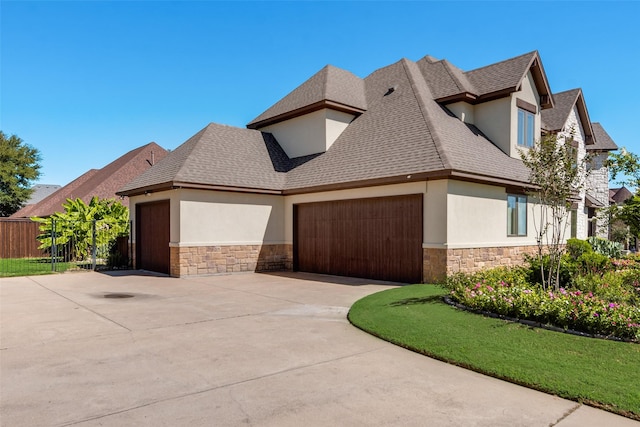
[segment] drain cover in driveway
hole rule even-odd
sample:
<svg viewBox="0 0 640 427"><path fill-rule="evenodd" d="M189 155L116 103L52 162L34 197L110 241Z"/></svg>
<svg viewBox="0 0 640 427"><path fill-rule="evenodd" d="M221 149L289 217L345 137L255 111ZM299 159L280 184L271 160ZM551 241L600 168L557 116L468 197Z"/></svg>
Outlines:
<svg viewBox="0 0 640 427"><path fill-rule="evenodd" d="M131 298L135 296L131 294L121 293L109 293L104 295L104 298L114 299L118 299Z"/></svg>

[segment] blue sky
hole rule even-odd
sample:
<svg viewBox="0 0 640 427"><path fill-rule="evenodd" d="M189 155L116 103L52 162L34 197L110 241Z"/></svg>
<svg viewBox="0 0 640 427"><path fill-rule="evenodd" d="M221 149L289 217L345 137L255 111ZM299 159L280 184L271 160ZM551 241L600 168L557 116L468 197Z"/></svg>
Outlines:
<svg viewBox="0 0 640 427"><path fill-rule="evenodd" d="M553 92L582 87L592 121L600 121L618 145L640 154L636 125L640 111L635 93L640 65L640 2L550 2L349 2L327 1L310 2L120 1L0 1L0 130L17 135L43 153L41 183L64 185L91 168L100 168L130 150L152 141L172 150L212 121L242 127L328 63L363 77L402 58L417 60L427 54L447 59L465 71L538 49Z"/></svg>

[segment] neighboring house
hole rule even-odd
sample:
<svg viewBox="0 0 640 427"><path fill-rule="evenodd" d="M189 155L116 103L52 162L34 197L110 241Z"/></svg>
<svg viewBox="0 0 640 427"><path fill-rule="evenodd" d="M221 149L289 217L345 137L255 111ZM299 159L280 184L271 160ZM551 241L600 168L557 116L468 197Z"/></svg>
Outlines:
<svg viewBox="0 0 640 427"><path fill-rule="evenodd" d="M609 189L609 205L621 205L627 200L633 197L633 193L624 186L619 188L613 188Z"/></svg>
<svg viewBox="0 0 640 427"><path fill-rule="evenodd" d="M31 205L39 202L43 199L62 187L60 185L40 184L36 184L32 189L33 191L30 198L24 205Z"/></svg>
<svg viewBox="0 0 640 427"><path fill-rule="evenodd" d="M153 142L130 151L101 169L91 169L70 183L52 193L38 202L24 207L9 218L17 218L38 216L44 217L64 210L63 205L67 198L74 199L79 198L87 203L95 196L102 198L117 198L116 191L124 185L151 167L152 164L164 158L168 152L157 144ZM128 207L129 199L119 200Z"/></svg>
<svg viewBox="0 0 640 427"><path fill-rule="evenodd" d="M518 156L543 134L543 114L554 109L554 100L538 52L533 52L465 73L448 62L427 56L416 62L404 59L373 72L363 79L334 66L327 66L241 129L210 123L151 169L123 187L118 194L130 197L136 267L182 276L244 271L293 270L408 282L435 281L451 273L521 263L524 255L536 253L535 227L531 218L535 205L526 195L530 174ZM556 124L544 130L567 131L566 125L577 121L582 127L580 151L596 145L596 136L581 98L563 105Z"/></svg>

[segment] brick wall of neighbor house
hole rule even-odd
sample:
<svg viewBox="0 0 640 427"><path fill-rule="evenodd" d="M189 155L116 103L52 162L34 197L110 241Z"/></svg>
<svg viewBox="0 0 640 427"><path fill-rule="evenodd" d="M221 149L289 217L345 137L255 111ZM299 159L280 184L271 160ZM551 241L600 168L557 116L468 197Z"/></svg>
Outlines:
<svg viewBox="0 0 640 427"><path fill-rule="evenodd" d="M511 266L522 265L524 262L525 255L536 255L538 248L535 246L489 247L475 248L453 249L423 248L423 278L425 283L431 283L441 281L448 275L460 272L467 273L473 273L485 269L502 266Z"/></svg>
<svg viewBox="0 0 640 427"><path fill-rule="evenodd" d="M242 245L175 247L170 247L170 275L176 277L239 272L251 272L292 270L293 250L291 244L273 244L269 245Z"/></svg>

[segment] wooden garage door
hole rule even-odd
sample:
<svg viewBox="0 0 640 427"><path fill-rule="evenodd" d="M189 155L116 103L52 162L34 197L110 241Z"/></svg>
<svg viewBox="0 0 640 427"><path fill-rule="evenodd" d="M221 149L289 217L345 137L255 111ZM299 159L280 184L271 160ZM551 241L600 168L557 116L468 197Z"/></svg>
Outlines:
<svg viewBox="0 0 640 427"><path fill-rule="evenodd" d="M413 283L422 282L422 194L412 195L299 204L294 206L294 269L301 271Z"/></svg>
<svg viewBox="0 0 640 427"><path fill-rule="evenodd" d="M137 268L152 271L164 273L169 273L170 254L169 256L170 226L169 216L170 208L169 200L162 200L162 201L139 204L136 204L136 246Z"/></svg>

